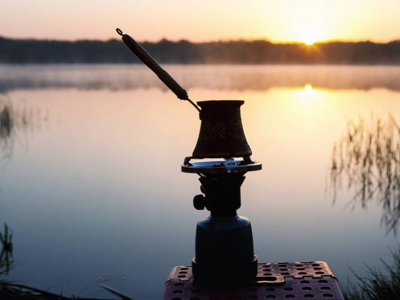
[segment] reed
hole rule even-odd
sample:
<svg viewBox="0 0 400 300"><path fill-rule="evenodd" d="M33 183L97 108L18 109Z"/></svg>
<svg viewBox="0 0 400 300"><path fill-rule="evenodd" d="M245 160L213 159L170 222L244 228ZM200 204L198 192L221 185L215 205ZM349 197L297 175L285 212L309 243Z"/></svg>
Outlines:
<svg viewBox="0 0 400 300"><path fill-rule="evenodd" d="M330 173L330 185L329 190L335 203L338 193L341 189L344 181L348 190L352 190L354 196L349 203L353 209L358 205L365 209L371 202L375 202L381 207L382 213L381 223L386 229L388 234L391 232L396 235L400 218L400 128L399 123L393 116L389 115L387 119L373 117L368 121L361 118L356 121L349 121L347 125L347 131L339 141L334 145Z"/></svg>
<svg viewBox="0 0 400 300"><path fill-rule="evenodd" d="M368 277L362 277L358 275L353 271L356 281L355 283L349 283L345 286L342 289L346 300L396 300L400 299L400 246L395 250L391 250L391 254L393 262L389 265L385 260L381 259L383 266L383 272L366 266L368 269Z"/></svg>
<svg viewBox="0 0 400 300"><path fill-rule="evenodd" d="M12 252L13 250L12 238L12 234L11 231L7 225L8 224L4 224L4 233L0 233L1 252L0 253L0 276L7 275L13 264ZM0 285L6 282L7 281L0 279Z"/></svg>
<svg viewBox="0 0 400 300"><path fill-rule="evenodd" d="M88 298L82 298L73 296L69 297L64 296L62 293L58 294L53 293L24 285L18 284L5 279L13 265L14 262L12 254L13 250L13 245L12 241L13 235L7 224L4 224L3 234L0 230L0 241L1 245L0 258L0 299L3 300L50 300L70 300L74 299L89 300L95 300ZM102 287L122 300L133 300L133 299L107 286Z"/></svg>

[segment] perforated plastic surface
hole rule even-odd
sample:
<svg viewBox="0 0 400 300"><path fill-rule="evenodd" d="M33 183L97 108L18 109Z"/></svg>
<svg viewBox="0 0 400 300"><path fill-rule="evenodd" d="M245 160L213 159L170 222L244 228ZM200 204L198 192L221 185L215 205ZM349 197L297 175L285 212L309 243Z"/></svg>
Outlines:
<svg viewBox="0 0 400 300"><path fill-rule="evenodd" d="M344 300L337 281L327 263L319 261L310 261L306 262L298 262L290 263L286 262L278 263L258 264L258 274L254 282L240 286L236 286L227 288L215 287L212 288L200 285L193 278L190 266L178 266L173 268L165 284L162 300L214 300L237 299L279 299L284 300L289 299ZM214 286L218 286L217 282Z"/></svg>

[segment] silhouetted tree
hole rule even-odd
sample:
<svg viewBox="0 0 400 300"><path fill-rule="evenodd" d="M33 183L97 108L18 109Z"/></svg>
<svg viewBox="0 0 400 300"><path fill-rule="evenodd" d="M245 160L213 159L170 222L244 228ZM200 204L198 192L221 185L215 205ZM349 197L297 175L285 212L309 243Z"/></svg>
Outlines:
<svg viewBox="0 0 400 300"><path fill-rule="evenodd" d="M400 64L400 41L394 41L389 43L355 42L339 42L319 43L309 46L300 43L274 44L265 40L259 40L249 41L245 40L193 43L186 40L182 40L175 42L164 39L158 42L142 42L143 47L160 63L188 64L201 64L205 63L220 64ZM140 62L120 40L98 41L83 40L74 42L62 41L9 39L0 37L0 63L22 64L35 63L138 63Z"/></svg>

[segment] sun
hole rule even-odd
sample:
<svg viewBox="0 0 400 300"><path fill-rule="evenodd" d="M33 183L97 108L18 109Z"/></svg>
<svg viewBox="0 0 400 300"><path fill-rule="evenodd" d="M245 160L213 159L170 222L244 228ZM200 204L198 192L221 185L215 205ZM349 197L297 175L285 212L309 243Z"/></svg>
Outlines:
<svg viewBox="0 0 400 300"><path fill-rule="evenodd" d="M315 39L311 37L306 38L304 39L304 43L309 46L313 45L315 43Z"/></svg>
<svg viewBox="0 0 400 300"><path fill-rule="evenodd" d="M308 27L300 30L298 34L298 41L302 42L309 46L313 45L316 42L321 39L321 33L319 32L318 31L316 27Z"/></svg>

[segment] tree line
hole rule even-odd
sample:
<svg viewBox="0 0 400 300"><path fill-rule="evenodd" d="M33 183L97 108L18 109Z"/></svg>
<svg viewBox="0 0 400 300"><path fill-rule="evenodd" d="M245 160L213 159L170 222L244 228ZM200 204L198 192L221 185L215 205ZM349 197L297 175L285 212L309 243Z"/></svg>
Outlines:
<svg viewBox="0 0 400 300"><path fill-rule="evenodd" d="M388 43L376 43L368 41L358 42L329 42L317 43L310 46L300 43L274 43L264 40L251 40L223 41L195 43L186 40L174 41L163 39L157 42L143 42L142 46L160 63L176 64L400 64L400 40L393 41ZM120 40L99 41L91 40L69 41L23 39L12 39L0 37L0 63L17 64L39 64L62 63L72 64L111 63L141 63Z"/></svg>

